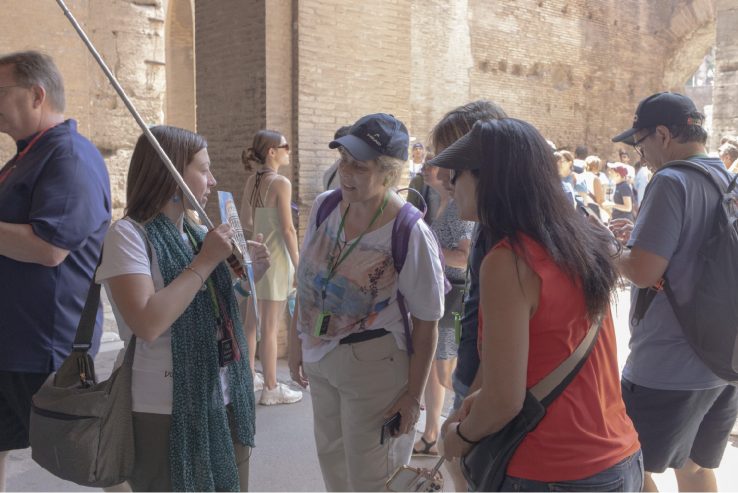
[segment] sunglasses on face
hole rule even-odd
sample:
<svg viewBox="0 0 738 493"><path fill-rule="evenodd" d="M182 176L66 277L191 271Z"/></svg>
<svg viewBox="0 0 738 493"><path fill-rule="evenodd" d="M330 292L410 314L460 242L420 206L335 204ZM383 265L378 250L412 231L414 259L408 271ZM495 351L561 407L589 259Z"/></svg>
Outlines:
<svg viewBox="0 0 738 493"><path fill-rule="evenodd" d="M276 147L279 149L285 149L287 151L291 150L290 149L290 147L288 143L286 143Z"/></svg>

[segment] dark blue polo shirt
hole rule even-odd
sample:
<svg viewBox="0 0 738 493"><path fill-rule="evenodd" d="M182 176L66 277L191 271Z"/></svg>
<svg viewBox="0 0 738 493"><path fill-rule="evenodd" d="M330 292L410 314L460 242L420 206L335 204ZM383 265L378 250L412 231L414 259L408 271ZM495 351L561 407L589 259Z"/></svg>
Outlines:
<svg viewBox="0 0 738 493"><path fill-rule="evenodd" d="M478 323L478 316L480 296L479 275L482 261L491 247L491 242L484 233L481 225L477 225L474 235L474 239L469 258L468 288L464 303L464 312L461 322L462 329L458 352L457 365L455 371L455 377L465 385L470 387L479 368L480 362L477 345Z"/></svg>
<svg viewBox="0 0 738 493"><path fill-rule="evenodd" d="M75 120L68 120L46 132L32 147L0 185L0 221L19 224L30 224L36 235L51 244L71 252L58 267L46 267L39 264L19 262L0 255L0 371L44 373L56 370L71 350L76 329L111 217L110 185L106 164L94 145L76 131L77 126ZM102 324L102 309L98 313L93 348L93 354L99 346ZM19 153L29 144L32 138L17 143Z"/></svg>

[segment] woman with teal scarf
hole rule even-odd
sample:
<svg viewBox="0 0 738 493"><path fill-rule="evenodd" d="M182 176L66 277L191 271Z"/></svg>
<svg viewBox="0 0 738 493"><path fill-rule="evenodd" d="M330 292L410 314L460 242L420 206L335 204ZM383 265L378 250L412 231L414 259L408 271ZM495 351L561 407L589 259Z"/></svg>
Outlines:
<svg viewBox="0 0 738 493"><path fill-rule="evenodd" d="M242 331L228 267L223 261L232 253L231 239L234 233L230 225L221 225L209 232L192 220L192 214L174 180L146 138L142 135L136 144L128 174L126 216L112 225L105 239L103 259L97 274L98 281L103 282L111 302L122 340L136 345L133 367L132 392L136 463L129 483L134 491L246 491L248 486L248 461L254 438L254 401L252 377L248 364L248 347ZM203 206L216 183L211 172L205 139L196 134L176 127L160 126L151 129L195 196ZM250 243L256 277L260 277L269 265L268 252L262 244Z"/></svg>

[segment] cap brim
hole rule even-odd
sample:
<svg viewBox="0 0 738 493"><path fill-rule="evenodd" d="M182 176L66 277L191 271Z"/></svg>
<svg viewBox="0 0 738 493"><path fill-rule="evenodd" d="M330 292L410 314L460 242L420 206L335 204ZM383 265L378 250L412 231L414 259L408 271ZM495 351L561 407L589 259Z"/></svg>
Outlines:
<svg viewBox="0 0 738 493"><path fill-rule="evenodd" d="M329 143L329 148L334 149L343 146L355 160L362 161L367 161L374 160L382 154L371 147L359 138L353 135L346 135Z"/></svg>
<svg viewBox="0 0 738 493"><path fill-rule="evenodd" d="M426 164L443 168L456 170L471 169L479 169L481 166L481 157L478 152L479 143L475 141L475 136L470 132L465 135L456 141L439 154L432 159L426 162Z"/></svg>
<svg viewBox="0 0 738 493"><path fill-rule="evenodd" d="M635 142L633 138L636 133L641 129L638 128L631 128L612 138L612 142L621 142L625 143L632 146Z"/></svg>

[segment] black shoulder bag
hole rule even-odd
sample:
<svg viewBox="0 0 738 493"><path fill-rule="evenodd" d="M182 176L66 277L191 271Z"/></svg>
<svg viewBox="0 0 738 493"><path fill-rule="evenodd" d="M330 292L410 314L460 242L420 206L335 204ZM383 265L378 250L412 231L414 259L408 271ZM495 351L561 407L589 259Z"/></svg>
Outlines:
<svg viewBox="0 0 738 493"><path fill-rule="evenodd" d="M545 415L547 406L560 395L577 374L586 361L597 339L602 322L602 316L596 318L590 327L587 334L570 356L537 384L527 391L521 412L499 431L484 438L472 448L468 454L461 458L461 468L471 491L500 491L505 477L508 465L514 453L527 434L535 428Z"/></svg>

